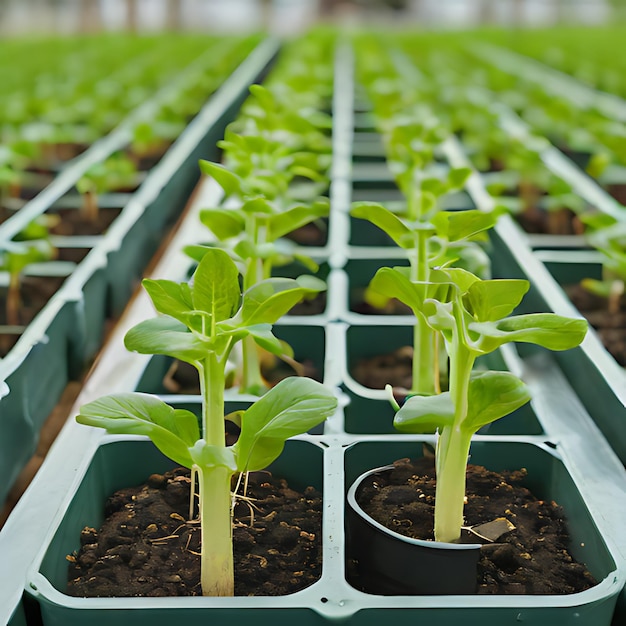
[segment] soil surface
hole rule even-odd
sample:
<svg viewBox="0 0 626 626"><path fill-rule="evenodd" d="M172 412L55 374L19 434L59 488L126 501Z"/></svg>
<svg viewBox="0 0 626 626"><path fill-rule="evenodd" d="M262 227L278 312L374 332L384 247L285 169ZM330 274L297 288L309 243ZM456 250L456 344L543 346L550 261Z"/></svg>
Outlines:
<svg viewBox="0 0 626 626"><path fill-rule="evenodd" d="M555 502L536 499L524 485L525 470L496 473L479 466L469 465L467 475L467 502L465 506L465 523L473 526L505 517L515 528L492 543L485 543L473 534L469 540L474 543L483 543L478 567L477 590L478 594L567 594L580 592L597 584L590 573L570 555L567 525L562 510ZM370 516L401 534L420 539L433 539L435 479L433 458L423 457L414 461L403 459L396 462L393 471L371 477L364 484L358 501ZM351 563L354 570L352 583L357 587L367 585L358 573L358 563Z"/></svg>
<svg viewBox="0 0 626 626"><path fill-rule="evenodd" d="M523 229L530 234L571 235L581 235L584 231L584 226L576 214L569 209L564 208L554 211L549 211L541 209L537 209L531 210L515 215L515 218Z"/></svg>
<svg viewBox="0 0 626 626"><path fill-rule="evenodd" d="M68 593L74 596L94 597L167 596L200 596L200 527L197 519L188 521L190 486L189 470L179 468L174 471L150 476L146 484L118 491L108 499L105 509L105 522L99 530L87 527L81 532L81 549L69 556ZM321 494L309 486L302 494L290 489L285 481L265 472L257 472L250 475L246 496L252 499L249 504L239 501L235 509L233 535L235 570L235 596L257 595L268 596L289 594L309 586L321 577Z"/></svg>
<svg viewBox="0 0 626 626"><path fill-rule="evenodd" d="M319 372L312 361L306 359L294 365L288 362L283 361L268 354L269 361L261 367L262 376L271 388L286 377L297 375L302 375L321 382L321 377ZM198 372L192 365L181 361L175 360L163 380L163 386L171 393L195 395L200 394L200 388ZM238 380L233 382L238 384Z"/></svg>
<svg viewBox="0 0 626 626"><path fill-rule="evenodd" d="M579 284L575 284L564 288L571 301L596 331L605 347L621 366L626 366L626 303L623 298L620 304L620 310L616 312L609 311L606 299L590 293Z"/></svg>
<svg viewBox="0 0 626 626"><path fill-rule="evenodd" d="M54 212L61 218L59 222L50 229L53 234L67 236L86 236L99 235L105 232L121 212L121 208L99 208L96 219L90 219L84 212L79 209L59 209Z"/></svg>
<svg viewBox="0 0 626 626"><path fill-rule="evenodd" d="M384 389L387 384L399 388L412 389L412 368L413 346L403 346L392 352L367 358L360 359L354 363L351 369L351 374L356 381L369 388L376 389Z"/></svg>

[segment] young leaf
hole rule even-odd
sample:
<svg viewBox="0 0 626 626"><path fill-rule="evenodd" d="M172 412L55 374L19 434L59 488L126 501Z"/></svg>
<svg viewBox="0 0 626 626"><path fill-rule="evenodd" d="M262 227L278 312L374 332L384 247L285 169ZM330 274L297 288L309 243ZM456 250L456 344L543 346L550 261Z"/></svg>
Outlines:
<svg viewBox="0 0 626 626"><path fill-rule="evenodd" d="M462 427L473 433L477 432L480 428L497 420L511 413L528 402L531 397L527 386L518 378L509 372L495 371L486 371L482 372L473 372L470 379L468 395L468 412Z"/></svg>
<svg viewBox="0 0 626 626"><path fill-rule="evenodd" d="M454 406L449 392L444 392L440 394L428 396L411 396L397 412L393 422L395 428L400 432L415 433L432 433L441 428L452 425L454 418Z"/></svg>
<svg viewBox="0 0 626 626"><path fill-rule="evenodd" d="M330 390L322 384L307 378L291 377L280 382L252 405L243 415L241 431L238 441L233 446L237 461L237 466L240 471L253 471L262 469L275 460L282 450L286 439L305 432L323 421L334 412L337 406L337 400Z"/></svg>
<svg viewBox="0 0 626 626"><path fill-rule="evenodd" d="M143 279L142 285L150 297L157 312L170 316L187 325L189 312L193 307L189 285L186 283L176 283L172 281L161 279Z"/></svg>
<svg viewBox="0 0 626 626"><path fill-rule="evenodd" d="M103 428L113 434L134 434L148 436L161 451L178 463L190 469L193 462L189 450L200 437L197 417L190 411L173 408L154 396L141 393L120 393L103 397L82 406L76 419L79 423Z"/></svg>
<svg viewBox="0 0 626 626"><path fill-rule="evenodd" d="M227 169L223 165L204 160L200 160L199 163L200 168L203 173L215 179L217 183L221 186L226 196L242 194L242 181L237 175Z"/></svg>
<svg viewBox="0 0 626 626"><path fill-rule="evenodd" d="M243 324L250 325L261 323L274 323L287 312L305 296L315 294L326 289L324 282L312 276L304 275L296 279L280 278L267 279L253 286L244 293L241 310L241 319Z"/></svg>
<svg viewBox="0 0 626 626"><path fill-rule="evenodd" d="M239 275L237 267L225 251L215 248L209 248L195 270L193 284L191 293L194 307L199 310L207 312L211 317L213 324L231 317L238 308L240 298Z"/></svg>
<svg viewBox="0 0 626 626"><path fill-rule="evenodd" d="M200 212L200 221L211 230L220 241L222 241L239 235L245 228L245 222L242 216L238 212L228 209L205 209Z"/></svg>
<svg viewBox="0 0 626 626"><path fill-rule="evenodd" d="M470 238L493 227L496 223L502 211L496 210L488 212L472 209L460 211L441 211L431 219L437 230L436 232L450 241L457 241Z"/></svg>
<svg viewBox="0 0 626 626"><path fill-rule="evenodd" d="M472 284L464 297L464 302L467 309L479 322L496 321L510 315L519 304L530 287L530 283L526 280L506 279L494 279L478 281Z"/></svg>
<svg viewBox="0 0 626 626"><path fill-rule="evenodd" d="M509 317L495 322L473 322L469 324L469 330L481 335L477 345L482 353L489 353L505 343L516 341L536 344L549 349L558 351L570 349L580 344L586 334L588 325L586 320L569 318L550 313L537 313Z"/></svg>
<svg viewBox="0 0 626 626"><path fill-rule="evenodd" d="M329 211L329 204L326 202L318 202L310 206L297 206L289 209L276 215L269 217L267 221L268 235L268 239L272 241L284 236L305 225L319 218L327 216Z"/></svg>
<svg viewBox="0 0 626 626"><path fill-rule="evenodd" d="M350 213L353 217L368 220L389 235L398 246L405 248L412 248L414 244L410 229L393 213L381 205L375 203L363 202L357 202L352 205Z"/></svg>
<svg viewBox="0 0 626 626"><path fill-rule="evenodd" d="M166 316L158 316L158 317L142 321L127 332L124 338L125 345L128 350L145 354L161 354L171 356L189 363L194 364L206 357L208 344L192 333L188 331L187 327L178 321Z"/></svg>

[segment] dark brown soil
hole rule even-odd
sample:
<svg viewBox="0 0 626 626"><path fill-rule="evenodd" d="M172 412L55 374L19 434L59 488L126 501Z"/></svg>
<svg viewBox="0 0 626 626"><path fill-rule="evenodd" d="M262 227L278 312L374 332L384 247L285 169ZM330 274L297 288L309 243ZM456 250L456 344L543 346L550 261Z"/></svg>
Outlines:
<svg viewBox="0 0 626 626"><path fill-rule="evenodd" d="M537 208L537 209L526 211L515 216L517 221L528 234L573 235L579 235L584 233L584 226L576 214L569 209L564 208L556 211L548 211Z"/></svg>
<svg viewBox="0 0 626 626"><path fill-rule="evenodd" d="M288 316L297 315L304 315L308 316L313 315L323 314L325 310L327 299L326 293L322 292L313 298L304 300L293 306L287 314Z"/></svg>
<svg viewBox="0 0 626 626"><path fill-rule="evenodd" d="M44 277L24 276L22 279L20 292L22 301L22 305L19 312L20 318L20 324L27 325L43 307L52 296L60 287L64 280L64 277ZM0 325L6 324L6 288L0 291Z"/></svg>
<svg viewBox="0 0 626 626"><path fill-rule="evenodd" d="M479 561L477 586L479 594L566 594L579 592L597 584L591 574L570 555L567 525L562 509L555 502L536 499L524 485L526 470L498 473L490 471L481 466L469 465L467 476L467 503L465 507L466 524L473 526L502 518L509 520L515 528L492 543L484 543ZM421 539L433 539L435 479L433 458L423 457L414 461L403 459L396 462L393 471L371 477L364 485L358 500L368 514L381 523L404 535ZM475 535L470 540L475 543L482 543Z"/></svg>
<svg viewBox="0 0 626 626"><path fill-rule="evenodd" d="M197 370L191 364L175 360L163 380L164 387L171 393L195 395L200 393L199 379ZM298 364L298 372L289 364L273 357L266 367L262 366L262 374L265 380L270 386L274 386L283 379L295 375L301 375L309 377L321 382L321 377L312 361L306 359Z"/></svg>
<svg viewBox="0 0 626 626"><path fill-rule="evenodd" d="M384 389L387 384L400 388L407 389L412 389L412 368L413 346L403 346L390 353L361 359L355 362L351 369L351 374L355 380L366 387L374 389Z"/></svg>
<svg viewBox="0 0 626 626"><path fill-rule="evenodd" d="M190 485L189 470L180 468L162 475L152 474L145 485L118 491L108 499L105 509L105 522L100 530L87 527L81 532L81 547L78 553L69 555L68 590L69 595L89 597L170 596L200 596L200 528L197 520L188 521ZM301 494L289 488L286 482L265 472L252 473L246 496L254 498L253 508L240 501L236 506L233 531L235 570L235 596L259 595L268 596L289 594L309 586L321 576L321 494L310 486Z"/></svg>
<svg viewBox="0 0 626 626"><path fill-rule="evenodd" d="M317 223L313 222L297 229L286 235L286 238L291 240L300 245L307 246L324 246L327 242L327 228L322 226L326 223L324 222Z"/></svg>
<svg viewBox="0 0 626 626"><path fill-rule="evenodd" d="M378 308L371 305L362 298L362 294L358 294L358 296L351 302L350 309L353 312L366 315L412 315L412 310L405 304L394 298L390 299L383 308Z"/></svg>
<svg viewBox="0 0 626 626"><path fill-rule="evenodd" d="M58 224L51 228L52 235L75 236L80 235L87 236L103 234L121 212L121 208L99 208L96 220L92 220L87 217L84 212L78 209L60 209L54 212L61 218Z"/></svg>
<svg viewBox="0 0 626 626"><path fill-rule="evenodd" d="M621 301L619 312L609 312L606 298L592 294L579 285L575 284L565 287L565 291L575 306L596 331L605 347L621 366L626 366L626 302Z"/></svg>

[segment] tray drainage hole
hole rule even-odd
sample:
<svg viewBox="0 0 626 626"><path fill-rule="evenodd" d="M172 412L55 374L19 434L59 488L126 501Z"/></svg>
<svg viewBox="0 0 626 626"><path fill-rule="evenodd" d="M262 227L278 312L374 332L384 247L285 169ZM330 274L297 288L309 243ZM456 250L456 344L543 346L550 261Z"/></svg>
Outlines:
<svg viewBox="0 0 626 626"><path fill-rule="evenodd" d="M328 602L328 598L324 597L322 597L321 600L322 603L326 603Z"/></svg>
<svg viewBox="0 0 626 626"><path fill-rule="evenodd" d="M545 445L553 449L557 449L557 444L553 442L549 441L547 441L546 440Z"/></svg>

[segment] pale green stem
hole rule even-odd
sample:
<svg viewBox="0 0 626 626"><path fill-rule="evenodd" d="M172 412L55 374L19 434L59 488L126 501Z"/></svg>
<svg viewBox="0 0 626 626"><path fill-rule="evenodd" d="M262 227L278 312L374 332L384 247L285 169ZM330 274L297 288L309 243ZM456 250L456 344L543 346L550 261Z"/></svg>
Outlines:
<svg viewBox="0 0 626 626"><path fill-rule="evenodd" d="M434 395L438 389L438 356L435 350L435 332L429 327L422 315L416 315L413 333L413 362L412 366L413 382L411 392L420 395ZM421 282L429 282L429 267L428 263L429 249L429 234L419 230L415 237L415 254L411 262L411 280ZM414 206L409 209L409 214L419 214L418 206ZM417 201L414 193L408 205L415 205Z"/></svg>
<svg viewBox="0 0 626 626"><path fill-rule="evenodd" d="M202 436L209 445L225 446L224 411L224 390L225 380L224 363L218 360L217 355L211 351L204 361L201 372L200 381L202 400Z"/></svg>
<svg viewBox="0 0 626 626"><path fill-rule="evenodd" d="M242 379L240 387L240 393L248 393L256 395L262 395L267 388L267 386L262 378L257 344L252 337L248 336L242 340L242 354L243 366ZM243 287L244 291L255 285L263 279L265 268L262 260L253 258L249 260L244 278ZM257 220L253 217L249 223L249 236L253 237L254 241L258 244L260 240L265 238L265 228L261 226L257 226Z"/></svg>
<svg viewBox="0 0 626 626"><path fill-rule="evenodd" d="M474 354L458 340L458 330L450 348L450 393L454 408L454 417L453 424L442 429L437 446L436 457L437 478L435 500L435 541L454 542L459 540L463 523L463 515L466 481L466 469L472 432L464 427L464 423L467 418L470 376L475 358Z"/></svg>
<svg viewBox="0 0 626 626"><path fill-rule="evenodd" d="M230 489L232 474L231 470L220 466L209 468L197 468L199 479L201 516L201 587L203 596L234 596L234 564L232 546L231 498Z"/></svg>
<svg viewBox="0 0 626 626"><path fill-rule="evenodd" d="M230 497L230 488L232 471L224 467L205 467L197 466L193 468L198 472L201 526L201 583L203 596L234 596L234 573L232 543L232 527ZM216 354L211 351L202 364L200 380L202 399L202 435L207 444L218 447L225 447L224 407L224 362L219 360Z"/></svg>

